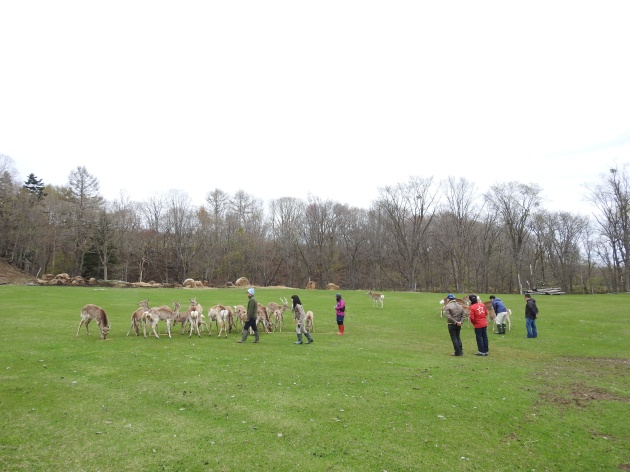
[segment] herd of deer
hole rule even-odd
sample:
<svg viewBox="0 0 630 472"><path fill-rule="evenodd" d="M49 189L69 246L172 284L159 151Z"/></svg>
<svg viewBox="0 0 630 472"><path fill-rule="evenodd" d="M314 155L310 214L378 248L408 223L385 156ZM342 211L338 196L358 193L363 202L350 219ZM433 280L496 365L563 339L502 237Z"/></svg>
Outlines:
<svg viewBox="0 0 630 472"><path fill-rule="evenodd" d="M138 303L138 308L131 314L131 324L127 334L128 337L133 330L138 337L141 328L145 339L147 336L147 327L149 327L149 336L160 337L157 328L160 321L166 322L167 335L171 338L172 328L181 322L181 334L188 332L190 338L194 334L200 336L204 329L212 336L212 324L216 324L217 338L223 335L227 338L229 332L239 327L243 327L247 319L247 312L243 305L230 306L218 304L211 307L207 313L207 323L203 311L202 305L192 298L189 306L185 312L180 312L181 303L173 301L173 308L166 305L155 307L149 307L148 299L143 300ZM284 318L284 312L290 308L286 298L280 298L281 304L271 302L265 306L258 302L257 322L266 334L276 330L281 331L285 325ZM81 320L76 335L77 337L83 324L89 336L89 323L94 319L99 327L102 339L106 339L111 326L105 310L97 305L89 304L84 306L81 312ZM314 331L314 314L309 310L306 314L306 331Z"/></svg>
<svg viewBox="0 0 630 472"><path fill-rule="evenodd" d="M143 300L138 303L139 308L131 315L131 323L127 336L134 331L137 337L142 326L143 336L147 339L147 325L150 329L149 336L154 335L159 338L157 327L159 321L166 321L167 335L171 338L171 328L178 323L182 324L181 335L188 330L190 338L193 333L200 337L204 329L212 336L212 323L215 323L219 338L222 334L227 338L229 332L236 328L244 326L247 316L246 310L244 306L215 305L208 310L208 323L206 323L201 304L192 297L189 307L184 313L180 313L180 302L173 302L173 309L166 305L148 308L148 299ZM284 318L284 312L290 308L286 298L281 298L282 305L271 301L265 306L258 302L257 321L266 334L276 330L281 331L285 325ZM89 304L84 306L81 312L81 319L76 336L80 333L81 326L85 325L87 334L90 335L88 326L91 320L95 320L100 330L102 339L106 339L110 326L105 310L93 304ZM370 291L366 293L371 297L374 306L383 308L384 300L384 295ZM306 311L306 331L314 331L313 311ZM484 302L493 323L493 330L496 329L496 316L491 301ZM467 316L470 303L468 299L455 298L455 301L463 307ZM439 301L442 306L440 313L440 319L444 316L445 305L449 302L447 297ZM507 322L511 331L510 309L508 309Z"/></svg>

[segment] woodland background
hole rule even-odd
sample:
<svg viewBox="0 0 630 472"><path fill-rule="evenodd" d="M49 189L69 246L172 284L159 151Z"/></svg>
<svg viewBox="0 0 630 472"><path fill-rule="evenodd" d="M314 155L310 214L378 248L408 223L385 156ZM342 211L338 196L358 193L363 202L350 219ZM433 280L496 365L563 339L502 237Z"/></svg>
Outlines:
<svg viewBox="0 0 630 472"><path fill-rule="evenodd" d="M345 290L363 289L440 292L518 293L542 287L559 287L567 293L630 292L629 256L630 244L630 182L627 167L612 169L585 192L588 215L545 210L541 197L542 190L536 183L504 182L480 189L474 181L452 177L441 180L412 176L405 182L382 188L369 208L353 208L341 202L311 197L307 200L285 197L266 202L242 190L231 193L217 188L208 192L204 206L194 206L186 192L172 190L138 203L122 196L116 201L106 201L99 193L99 179L81 165L70 172L66 186L48 185L33 172L21 180L15 173L11 158L0 154L0 258L35 277L60 273L104 280L177 284L190 277L209 286L223 286L245 275L253 285L303 287L313 281L318 289L332 282Z"/></svg>

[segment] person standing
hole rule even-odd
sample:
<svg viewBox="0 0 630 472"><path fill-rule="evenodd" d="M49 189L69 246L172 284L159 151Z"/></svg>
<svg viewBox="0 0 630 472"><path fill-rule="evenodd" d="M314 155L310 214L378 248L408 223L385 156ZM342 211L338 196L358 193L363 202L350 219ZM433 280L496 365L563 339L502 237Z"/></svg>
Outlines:
<svg viewBox="0 0 630 472"><path fill-rule="evenodd" d="M492 306L496 315L496 319L497 327L498 331L493 334L506 334L506 325L505 320L507 316L507 309L501 299L493 295L489 297L492 302Z"/></svg>
<svg viewBox="0 0 630 472"><path fill-rule="evenodd" d="M241 343L245 342L248 336L250 327L254 331L255 337L254 343L259 343L259 334L257 326L257 315L258 305L254 295L256 294L254 288L249 288L247 291L247 295L249 299L247 307L247 319L243 329L242 335L242 339L238 340L237 342Z"/></svg>
<svg viewBox="0 0 630 472"><path fill-rule="evenodd" d="M478 349L478 352L474 355L481 356L488 356L489 350L487 332L487 321L488 311L486 307L483 303L479 302L477 296L472 293L469 297L471 304L469 311L469 318L474 327Z"/></svg>
<svg viewBox="0 0 630 472"><path fill-rule="evenodd" d="M344 325L345 309L345 302L342 298L341 294L339 292L335 295L337 304L335 306L336 315L336 319L338 327L338 331L337 335L344 335L344 331L345 329Z"/></svg>
<svg viewBox="0 0 630 472"><path fill-rule="evenodd" d="M455 297L452 293L447 295L448 302L445 308L448 329L454 349L454 353L450 356L463 356L463 349L462 342L460 337L461 327L465 319L465 315L463 307L455 300Z"/></svg>
<svg viewBox="0 0 630 472"><path fill-rule="evenodd" d="M527 334L526 338L537 338L537 328L536 321L538 313L538 309L534 298L532 298L530 294L525 294L525 299L526 303L525 312Z"/></svg>
<svg viewBox="0 0 630 472"><path fill-rule="evenodd" d="M307 339L306 345L315 341L310 334L306 329L306 315L301 302L298 295L292 295L292 310L295 318L297 322L296 328L297 340L294 344L303 344L302 338L304 334Z"/></svg>

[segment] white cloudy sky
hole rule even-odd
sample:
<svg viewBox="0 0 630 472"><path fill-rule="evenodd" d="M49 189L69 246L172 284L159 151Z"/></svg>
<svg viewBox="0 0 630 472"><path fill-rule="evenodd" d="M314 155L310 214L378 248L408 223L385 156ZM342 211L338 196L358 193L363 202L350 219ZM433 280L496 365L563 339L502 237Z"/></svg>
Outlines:
<svg viewBox="0 0 630 472"><path fill-rule="evenodd" d="M0 153L12 157L23 180L31 172L48 184L65 185L72 170L81 165L100 180L102 195L113 201L123 192L140 201L169 189L185 190L198 205L208 192L218 188L230 193L241 190L265 201L284 196L315 196L365 208L378 196L378 188L407 181L410 175L440 179L450 174L475 180L482 191L495 181L537 182L543 188L547 209L582 211L583 184L595 181L611 167L630 163L630 1L348 1L238 1L58 1L0 0Z"/></svg>

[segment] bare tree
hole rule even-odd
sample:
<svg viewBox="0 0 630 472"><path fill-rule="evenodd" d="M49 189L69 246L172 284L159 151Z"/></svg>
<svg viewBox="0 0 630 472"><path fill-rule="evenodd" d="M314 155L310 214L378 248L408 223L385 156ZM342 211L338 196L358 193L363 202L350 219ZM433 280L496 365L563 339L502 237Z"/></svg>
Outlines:
<svg viewBox="0 0 630 472"><path fill-rule="evenodd" d="M383 228L385 232L390 234L392 246L389 253L392 271L396 273L402 280L406 289L415 291L417 287L417 281L423 256L427 255L425 237L430 226L436 211L436 201L437 191L433 186L433 178L423 179L416 177L411 177L407 183L394 186L389 186L379 189L379 196L375 203L383 220Z"/></svg>
<svg viewBox="0 0 630 472"><path fill-rule="evenodd" d="M347 272L347 283L351 289L355 289L360 288L360 274L366 272L367 265L368 235L367 227L368 221L368 215L366 210L351 207L339 204L335 208L335 228L340 246L340 259L345 262L341 267L344 267L343 272ZM345 282L343 278L335 282Z"/></svg>
<svg viewBox="0 0 630 472"><path fill-rule="evenodd" d="M492 186L489 192L484 195L490 209L496 213L508 234L511 243L512 255L518 281L519 293L523 293L521 276L523 263L523 250L530 235L528 228L533 211L540 206L541 199L540 194L542 189L536 184L524 184L517 182L510 182Z"/></svg>
<svg viewBox="0 0 630 472"><path fill-rule="evenodd" d="M441 215L436 221L438 232L435 239L435 244L441 248L442 260L439 262L447 267L450 273L450 279L456 292L460 293L464 291L469 284L470 270L469 265L473 258L473 242L471 230L473 222L478 218L479 211L475 205L475 195L476 189L475 184L463 178L457 179L451 176L441 186L446 200Z"/></svg>
<svg viewBox="0 0 630 472"><path fill-rule="evenodd" d="M269 209L270 213L269 220L269 233L274 249L274 259L278 261L271 276L272 281L284 269L283 274L288 286L300 286L303 278L299 273L298 258L298 243L303 223L302 217L305 211L305 206L302 200L292 197L284 197L270 202Z"/></svg>
<svg viewBox="0 0 630 472"><path fill-rule="evenodd" d="M334 202L330 200L323 201L318 197L309 196L305 209L299 244L300 258L304 265L309 278L315 281L321 286L330 281L332 275L331 268L334 256L335 236L335 225Z"/></svg>
<svg viewBox="0 0 630 472"><path fill-rule="evenodd" d="M589 189L590 191L589 199L600 211L594 215L602 236L607 240L609 254L606 258L613 276L613 291L630 291L630 266L629 262L630 252L630 178L625 166L621 169L611 167L609 176L602 176L602 182Z"/></svg>

